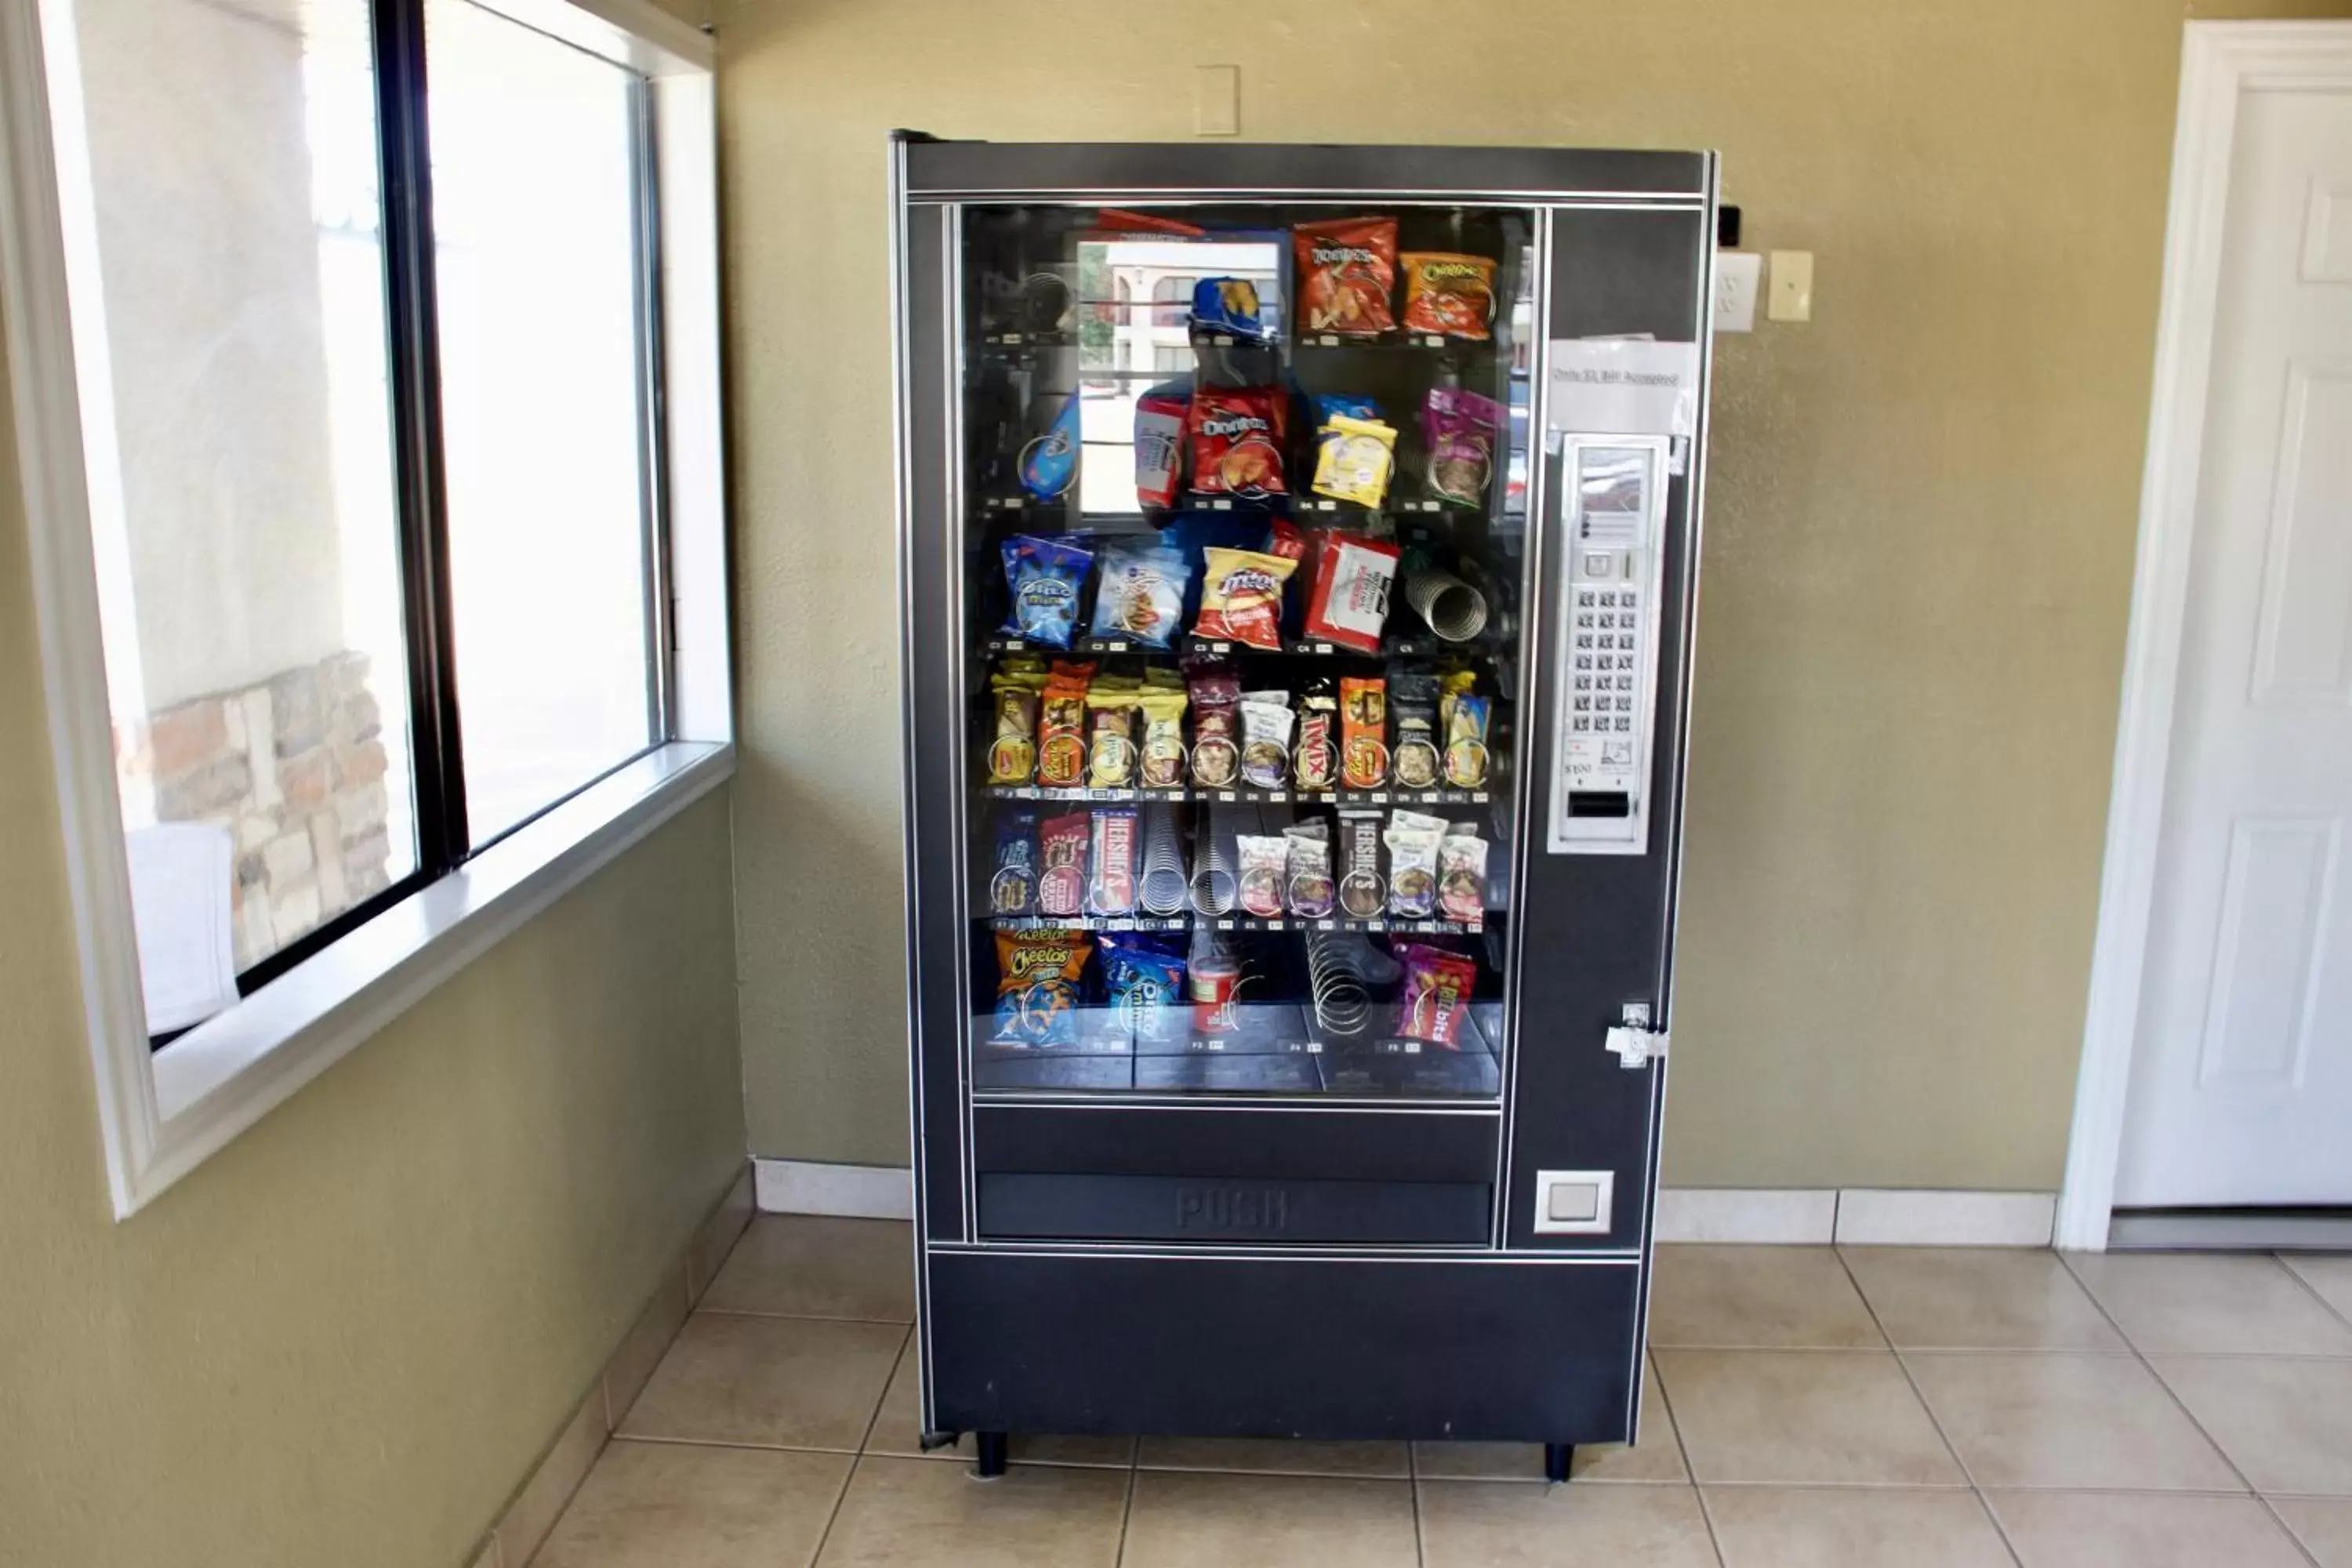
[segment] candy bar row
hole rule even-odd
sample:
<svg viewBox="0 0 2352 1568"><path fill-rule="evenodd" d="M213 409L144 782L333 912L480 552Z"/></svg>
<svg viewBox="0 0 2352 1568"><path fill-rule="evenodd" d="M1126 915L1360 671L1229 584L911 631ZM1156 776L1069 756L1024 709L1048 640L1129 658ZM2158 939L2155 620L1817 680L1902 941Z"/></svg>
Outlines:
<svg viewBox="0 0 2352 1568"><path fill-rule="evenodd" d="M1194 657L1177 668L1098 671L1096 662L1004 658L991 677L992 733L987 754L987 784L1058 788L1227 789L1370 790L1384 788L1483 790L1488 783L1493 702L1474 669L1395 668L1390 675L1310 679L1297 691L1244 689L1239 670L1230 660Z"/></svg>

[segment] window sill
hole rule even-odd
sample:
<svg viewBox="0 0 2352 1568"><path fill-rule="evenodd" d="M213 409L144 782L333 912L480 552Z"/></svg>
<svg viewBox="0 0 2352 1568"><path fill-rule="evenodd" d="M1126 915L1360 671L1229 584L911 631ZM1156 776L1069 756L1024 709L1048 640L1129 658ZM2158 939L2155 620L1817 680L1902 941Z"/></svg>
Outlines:
<svg viewBox="0 0 2352 1568"><path fill-rule="evenodd" d="M152 1057L156 1138L123 1215L144 1204L516 929L732 774L735 755L730 743L674 742L646 753L484 851L461 868L378 915L220 1015L188 1031Z"/></svg>

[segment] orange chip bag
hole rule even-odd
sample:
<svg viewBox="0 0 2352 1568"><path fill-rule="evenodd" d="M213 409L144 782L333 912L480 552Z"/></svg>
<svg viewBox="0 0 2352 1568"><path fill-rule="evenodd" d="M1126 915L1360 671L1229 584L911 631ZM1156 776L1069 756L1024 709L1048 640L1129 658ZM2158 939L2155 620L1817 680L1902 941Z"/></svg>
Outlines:
<svg viewBox="0 0 2352 1568"><path fill-rule="evenodd" d="M1205 564L1202 606L1194 629L1202 637L1231 639L1261 648L1279 649L1283 584L1296 569L1297 561L1279 555L1211 546L1203 551Z"/></svg>
<svg viewBox="0 0 2352 1568"><path fill-rule="evenodd" d="M1470 340L1487 340L1495 310L1494 281L1496 263L1490 258L1454 253L1407 252L1399 258L1406 277L1402 324L1407 331L1433 333Z"/></svg>

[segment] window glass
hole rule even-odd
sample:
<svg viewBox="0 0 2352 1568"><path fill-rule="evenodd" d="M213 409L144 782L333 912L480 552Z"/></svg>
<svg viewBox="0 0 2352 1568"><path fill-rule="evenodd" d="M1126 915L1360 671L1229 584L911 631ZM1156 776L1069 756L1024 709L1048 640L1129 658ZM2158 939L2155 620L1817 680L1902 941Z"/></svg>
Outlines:
<svg viewBox="0 0 2352 1568"><path fill-rule="evenodd" d="M75 0L69 25L50 34L51 93L91 502L91 526L121 805L152 1029L184 1028L235 999L234 976L415 870L402 601L391 449L374 97L366 0Z"/></svg>
<svg viewBox="0 0 2352 1568"><path fill-rule="evenodd" d="M478 847L654 742L656 715L650 647L648 516L640 297L638 79L611 64L461 0L436 0L427 7L427 71L446 480L456 658L469 837Z"/></svg>

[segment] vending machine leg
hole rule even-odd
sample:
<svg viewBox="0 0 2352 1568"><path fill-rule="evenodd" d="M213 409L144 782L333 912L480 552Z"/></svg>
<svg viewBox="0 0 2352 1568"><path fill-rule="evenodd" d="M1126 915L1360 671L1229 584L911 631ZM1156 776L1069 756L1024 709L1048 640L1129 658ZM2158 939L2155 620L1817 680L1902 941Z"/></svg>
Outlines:
<svg viewBox="0 0 2352 1568"><path fill-rule="evenodd" d="M1548 1443L1545 1447L1545 1473L1548 1480L1556 1483L1563 1483L1569 1481L1572 1464L1573 1444Z"/></svg>
<svg viewBox="0 0 2352 1568"><path fill-rule="evenodd" d="M1002 1477L1006 1469L1008 1444L1007 1433L982 1431L974 1434L976 1458L974 1474L982 1479Z"/></svg>

